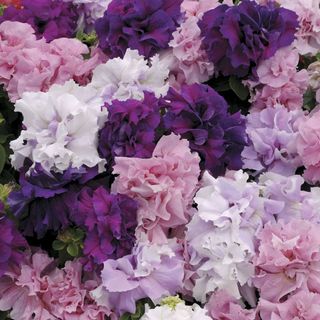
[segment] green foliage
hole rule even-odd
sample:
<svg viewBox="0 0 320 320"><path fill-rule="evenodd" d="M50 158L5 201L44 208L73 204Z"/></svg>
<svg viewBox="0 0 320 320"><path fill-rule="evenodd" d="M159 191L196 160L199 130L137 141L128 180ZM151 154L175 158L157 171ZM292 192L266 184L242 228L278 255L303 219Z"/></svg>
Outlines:
<svg viewBox="0 0 320 320"><path fill-rule="evenodd" d="M56 251L60 251L64 249L66 247L66 243L65 243L61 241L56 239L57 240L54 240L52 244L52 248Z"/></svg>
<svg viewBox="0 0 320 320"><path fill-rule="evenodd" d="M10 182L15 181L16 175L16 171L12 167L9 160L9 157L12 152L9 146L10 141L14 140L19 136L21 129L22 118L21 114L14 112L14 105L10 101L6 92L0 86L0 184L5 184Z"/></svg>
<svg viewBox="0 0 320 320"><path fill-rule="evenodd" d="M303 105L304 109L311 111L316 105L317 104L316 101L315 94L314 90L313 90L309 88L305 93L303 99Z"/></svg>
<svg viewBox="0 0 320 320"><path fill-rule="evenodd" d="M64 264L68 260L78 257L82 255L83 243L84 238L85 234L83 230L79 228L69 228L59 233L56 239L52 243L52 247L54 251L58 252L60 264Z"/></svg>
<svg viewBox="0 0 320 320"><path fill-rule="evenodd" d="M307 69L310 64L316 61L317 61L317 60L316 56L300 56L298 67L298 70L305 69Z"/></svg>
<svg viewBox="0 0 320 320"><path fill-rule="evenodd" d="M141 299L143 300L139 300L136 304L136 311L134 314L126 313L120 317L120 320L139 320L145 313L145 305L147 304L152 308L154 308L155 307L151 300L149 299Z"/></svg>
<svg viewBox="0 0 320 320"><path fill-rule="evenodd" d="M0 174L3 171L5 164L7 160L7 156L5 148L0 143Z"/></svg>
<svg viewBox="0 0 320 320"><path fill-rule="evenodd" d="M84 32L79 30L76 35L76 38L85 44L90 47L91 46L95 45L97 42L97 36L95 32L92 32L88 34L84 33Z"/></svg>
<svg viewBox="0 0 320 320"><path fill-rule="evenodd" d="M229 79L229 85L232 90L237 96L240 100L244 101L247 100L247 99L249 95L249 91L237 77L231 76Z"/></svg>
<svg viewBox="0 0 320 320"><path fill-rule="evenodd" d="M2 16L4 12L4 11L6 8L6 6L1 4L0 5L0 16ZM0 316L0 320L2 319Z"/></svg>
<svg viewBox="0 0 320 320"><path fill-rule="evenodd" d="M214 83L211 83L212 87L218 92L225 92L231 90L228 78L223 78L219 81Z"/></svg>
<svg viewBox="0 0 320 320"><path fill-rule="evenodd" d="M8 211L9 209L9 207L7 203L7 199L12 190L16 189L15 188L15 185L13 183L9 183L7 184L3 184L5 185L0 184L0 200L5 206L5 210Z"/></svg>
<svg viewBox="0 0 320 320"><path fill-rule="evenodd" d="M73 257L77 257L79 254L79 250L80 252L78 245L75 243L70 243L67 247L67 251L70 256Z"/></svg>
<svg viewBox="0 0 320 320"><path fill-rule="evenodd" d="M9 312L4 312L0 311L0 320L11 320L11 318L9 318L8 313Z"/></svg>

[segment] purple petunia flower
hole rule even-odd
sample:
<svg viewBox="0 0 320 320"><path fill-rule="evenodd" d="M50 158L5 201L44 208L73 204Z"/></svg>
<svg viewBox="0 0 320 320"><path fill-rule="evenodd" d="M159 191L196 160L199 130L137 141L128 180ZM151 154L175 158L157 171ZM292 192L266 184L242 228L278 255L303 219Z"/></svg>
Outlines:
<svg viewBox="0 0 320 320"><path fill-rule="evenodd" d="M0 19L0 23L7 20L13 21L17 21L30 24L35 30L38 37L44 37L49 42L55 39L63 37L72 37L76 30L78 18L79 17L75 6L71 3L67 3L61 0L22 0L22 9L18 9L12 5L5 10L3 15Z"/></svg>
<svg viewBox="0 0 320 320"><path fill-rule="evenodd" d="M200 166L204 169L209 170L215 176L223 174L226 168L236 170L242 167L241 152L246 144L245 121L241 116L239 112L234 114L228 113L228 106L224 98L208 86L199 84L181 86L181 94L170 88L168 95L164 98L164 104L167 108L167 113L164 117L164 124L167 130L179 134L185 139L189 140L191 150L198 152L201 158Z"/></svg>
<svg viewBox="0 0 320 320"><path fill-rule="evenodd" d="M95 24L95 28L99 39L99 46L111 57L123 57L127 48L137 49L142 56L151 57L161 49L167 48L169 42L172 38L172 34L175 30L177 26L177 21L181 14L180 7L182 0L113 0L109 5L102 18L98 19Z"/></svg>
<svg viewBox="0 0 320 320"><path fill-rule="evenodd" d="M57 231L61 228L66 227L70 224L70 205L75 201L77 194L80 185L85 183L97 174L96 168L90 169L81 168L79 169L67 169L64 173L46 172L38 163L32 171L28 175L25 169L20 172L20 177L19 182L21 189L17 191L11 192L8 198L8 202L11 211L20 221L20 225L24 235L31 236L35 234L41 239L48 230L52 230Z"/></svg>
<svg viewBox="0 0 320 320"><path fill-rule="evenodd" d="M155 146L155 132L160 123L160 111L158 100L153 93L144 92L144 100L142 101L131 99L124 101L114 100L110 105L106 105L109 111L108 120L100 131L99 136L99 152L100 156L106 159L108 168L111 170L114 163L114 157L119 156L130 157L147 158L151 157L152 152Z"/></svg>
<svg viewBox="0 0 320 320"><path fill-rule="evenodd" d="M280 8L271 2L264 6L258 4L254 1L244 0L236 6L221 5L205 13L199 24L203 38L203 46L207 53L210 61L214 63L216 71L220 72L225 76L234 75L240 77L244 77L248 75L253 67L256 67L259 61L267 59L274 55L279 48L290 45L294 40L295 33L298 27L297 15L292 11L284 8Z"/></svg>
<svg viewBox="0 0 320 320"><path fill-rule="evenodd" d="M26 241L18 231L14 223L3 214L4 208L4 203L0 202L0 262L0 277L11 267L15 265L19 265L23 258L23 249L27 249L28 245Z"/></svg>
<svg viewBox="0 0 320 320"><path fill-rule="evenodd" d="M88 188L83 189L79 195L77 205L77 209L72 216L73 219L78 225L83 226L87 229L87 236L84 243L84 254L94 259L94 263L102 263L109 258L116 259L124 256L130 253L135 243L135 230L137 226L137 205L136 201L124 195L116 194L109 194L104 187L100 187L95 190Z"/></svg>

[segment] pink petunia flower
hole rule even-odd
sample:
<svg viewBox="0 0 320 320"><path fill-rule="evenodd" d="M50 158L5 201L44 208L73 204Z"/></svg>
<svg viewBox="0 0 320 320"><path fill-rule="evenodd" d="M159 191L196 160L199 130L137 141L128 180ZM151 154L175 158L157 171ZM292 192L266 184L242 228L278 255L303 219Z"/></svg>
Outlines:
<svg viewBox="0 0 320 320"><path fill-rule="evenodd" d="M260 291L261 298L273 302L278 302L287 295L301 289L306 289L320 293L320 226L311 222L298 219L293 219L287 224L281 220L276 224L267 223L261 232L257 236L260 241L258 249L257 255L254 259L254 263L256 267L256 276L254 280L254 284Z"/></svg>
<svg viewBox="0 0 320 320"><path fill-rule="evenodd" d="M4 21L0 26L0 82L8 92L10 100L14 102L21 97L24 92L29 91L37 92L40 91L46 92L52 84L62 84L71 79L77 80L79 84L86 84L89 80L93 69L105 59L99 50L94 51L91 58L84 60L83 55L89 54L89 48L76 39L59 38L47 44L43 38L38 40L36 38L34 29L28 24L18 22Z"/></svg>
<svg viewBox="0 0 320 320"><path fill-rule="evenodd" d="M187 140L180 140L179 136L172 134L161 138L154 150L152 158L147 159L118 157L115 158L114 174L119 174L112 188L116 192L127 195L137 201L139 205L138 214L138 234L146 233L150 241L158 243L166 242L169 234L169 229L184 225L189 221L189 212L198 182L198 177L200 173L199 164L200 159L198 155L190 151Z"/></svg>
<svg viewBox="0 0 320 320"><path fill-rule="evenodd" d="M299 291L299 292L289 297L285 302L281 303L273 303L263 299L260 302L259 307L261 319L288 320L298 319L313 320L318 320L320 313L320 294L314 293L307 291Z"/></svg>
<svg viewBox="0 0 320 320"><path fill-rule="evenodd" d="M38 252L24 262L19 269L6 274L1 278L0 285L0 311L10 311L10 317L15 320L54 320L58 319L71 320L77 319L82 320L104 320L106 315L114 317L109 310L105 307L98 306L91 297L90 292L95 289L100 284L92 276L83 282L82 265L78 260L67 262L65 267L61 269L56 268L53 259L49 258L47 254Z"/></svg>
<svg viewBox="0 0 320 320"><path fill-rule="evenodd" d="M255 320L256 314L255 310L247 310L242 307L239 301L226 292L221 290L212 295L206 306L212 319L217 320Z"/></svg>
<svg viewBox="0 0 320 320"><path fill-rule="evenodd" d="M320 116L320 112L319 108L313 110L308 119L300 124L299 129L299 134L297 142L297 149L299 154L306 169L304 173L304 177L308 182L313 183L320 181L320 129L319 124Z"/></svg>

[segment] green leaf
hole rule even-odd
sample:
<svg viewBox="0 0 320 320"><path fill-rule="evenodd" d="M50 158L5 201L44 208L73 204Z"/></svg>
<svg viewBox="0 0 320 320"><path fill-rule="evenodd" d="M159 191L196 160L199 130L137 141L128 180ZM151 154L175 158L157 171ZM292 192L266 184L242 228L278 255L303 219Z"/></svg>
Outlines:
<svg viewBox="0 0 320 320"><path fill-rule="evenodd" d="M234 93L238 96L240 100L244 101L248 98L249 94L249 90L245 87L239 79L233 76L232 75L229 79L229 83L230 87Z"/></svg>
<svg viewBox="0 0 320 320"><path fill-rule="evenodd" d="M67 250L68 254L73 257L77 257L79 253L79 249L77 245L74 243L72 243L68 245Z"/></svg>
<svg viewBox="0 0 320 320"><path fill-rule="evenodd" d="M72 239L76 242L82 240L84 237L84 231L80 229L75 229L73 234L72 235Z"/></svg>
<svg viewBox="0 0 320 320"><path fill-rule="evenodd" d="M303 99L303 107L308 110L310 111L315 107L317 103L316 102L316 94L312 89L308 89L304 94Z"/></svg>
<svg viewBox="0 0 320 320"><path fill-rule="evenodd" d="M89 34L82 32L84 31L78 31L76 35L76 38L82 42L90 47L90 46L94 45L97 41L97 36L95 32L87 33Z"/></svg>
<svg viewBox="0 0 320 320"><path fill-rule="evenodd" d="M5 165L7 156L4 148L1 144L0 147L0 173L2 172Z"/></svg>
<svg viewBox="0 0 320 320"><path fill-rule="evenodd" d="M65 248L66 244L63 242L59 240L54 240L52 244L52 248L57 251L63 250Z"/></svg>
<svg viewBox="0 0 320 320"><path fill-rule="evenodd" d="M14 137L13 136L12 134L0 134L0 144L1 144L5 143L10 136Z"/></svg>
<svg viewBox="0 0 320 320"><path fill-rule="evenodd" d="M6 6L1 4L0 5L0 16L2 16L4 12L4 11L6 8ZM0 319L2 319L1 317Z"/></svg>
<svg viewBox="0 0 320 320"><path fill-rule="evenodd" d="M140 299L136 304L136 310L134 314L126 313L120 317L120 320L138 320L142 318L142 317L145 313L145 305L148 304L152 308L156 307L155 306L150 299Z"/></svg>
<svg viewBox="0 0 320 320"><path fill-rule="evenodd" d="M230 87L228 82L224 82L220 83L216 84L218 85L214 85L214 89L218 92L224 92L230 90Z"/></svg>
<svg viewBox="0 0 320 320"><path fill-rule="evenodd" d="M10 320L9 315L8 317L8 312L4 312L0 311L0 320Z"/></svg>

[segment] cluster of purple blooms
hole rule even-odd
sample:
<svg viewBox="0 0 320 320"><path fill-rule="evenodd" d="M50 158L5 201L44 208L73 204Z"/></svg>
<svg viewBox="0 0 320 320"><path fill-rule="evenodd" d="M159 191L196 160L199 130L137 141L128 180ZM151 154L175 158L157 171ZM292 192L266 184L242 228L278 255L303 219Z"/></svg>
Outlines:
<svg viewBox="0 0 320 320"><path fill-rule="evenodd" d="M0 18L0 22L7 21L17 21L30 24L34 29L38 38L44 37L49 42L55 39L65 37L71 38L75 35L75 31L77 26L77 22L79 17L76 8L72 3L68 3L61 0L45 1L47 0L22 0L21 5L23 9L20 9L10 5L4 12L4 14Z"/></svg>
<svg viewBox="0 0 320 320"><path fill-rule="evenodd" d="M0 217L0 318L16 320L121 320L126 319L167 320L290 320L295 319L316 320L320 318L320 60L320 5L318 0L222 0L0 0L0 103L5 96L20 129L13 134L2 135L2 126L7 120L7 109L0 110L0 155L10 149L0 174Z"/></svg>

